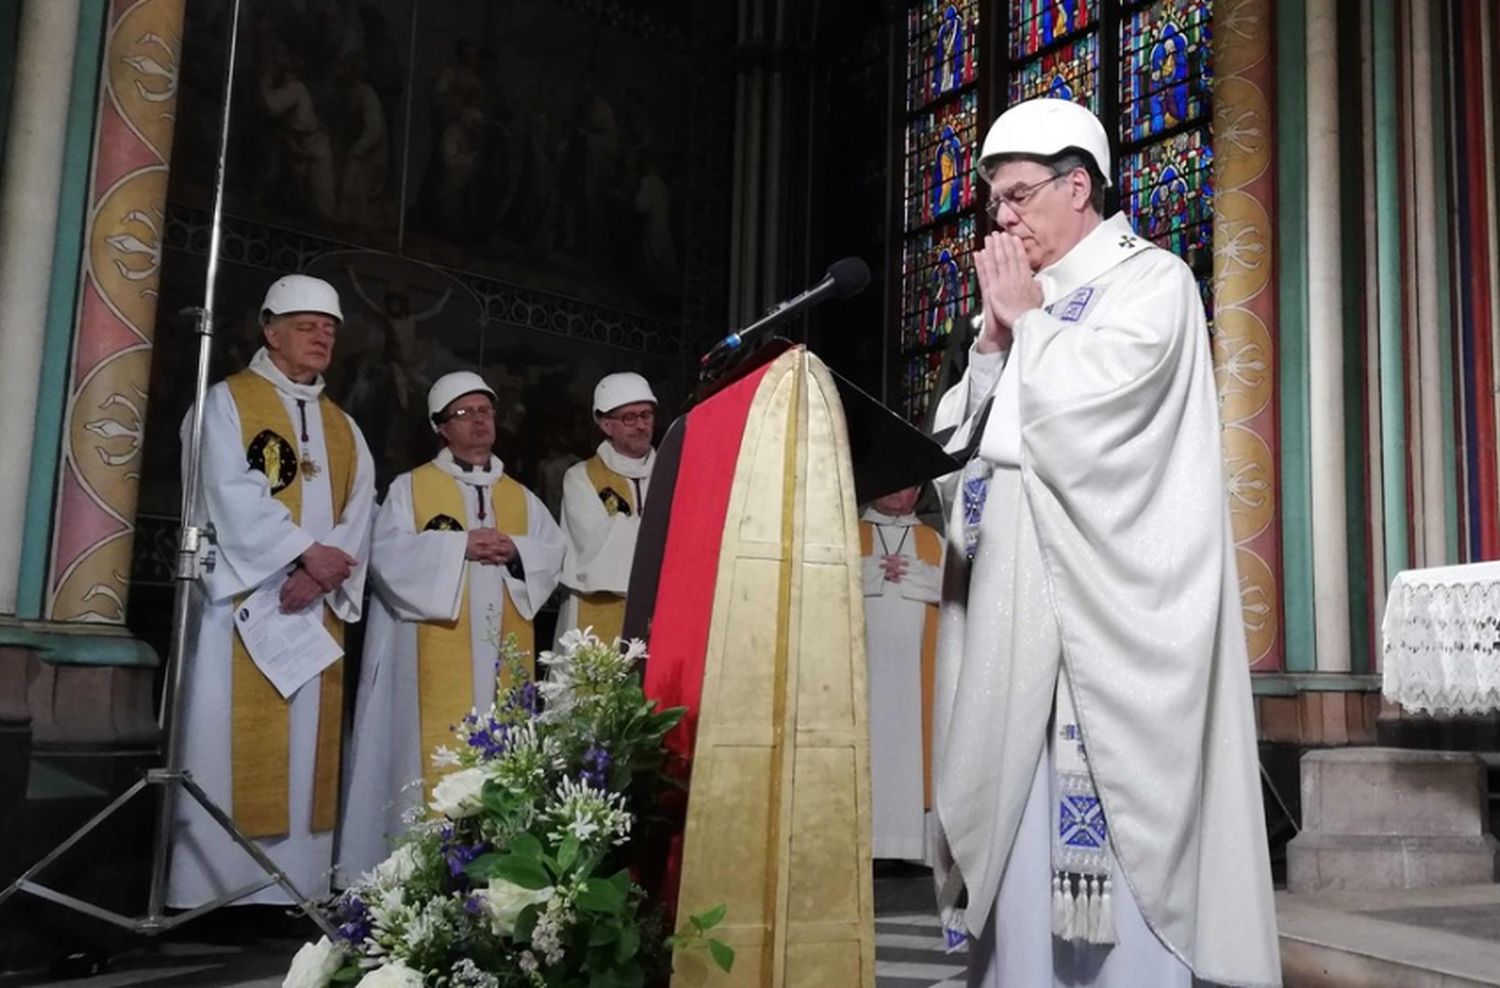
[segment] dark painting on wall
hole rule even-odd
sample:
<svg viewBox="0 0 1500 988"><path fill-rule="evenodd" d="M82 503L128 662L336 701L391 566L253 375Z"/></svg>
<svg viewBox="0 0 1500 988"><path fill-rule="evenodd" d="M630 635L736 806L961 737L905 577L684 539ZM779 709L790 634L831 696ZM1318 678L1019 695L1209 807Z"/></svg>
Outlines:
<svg viewBox="0 0 1500 988"><path fill-rule="evenodd" d="M236 216L410 257L626 311L671 318L683 312L691 134L690 0L623 0L589 3L560 0L244 0L227 171L227 209ZM172 182L175 200L202 208L210 203L228 23L229 0L195 0L190 8Z"/></svg>

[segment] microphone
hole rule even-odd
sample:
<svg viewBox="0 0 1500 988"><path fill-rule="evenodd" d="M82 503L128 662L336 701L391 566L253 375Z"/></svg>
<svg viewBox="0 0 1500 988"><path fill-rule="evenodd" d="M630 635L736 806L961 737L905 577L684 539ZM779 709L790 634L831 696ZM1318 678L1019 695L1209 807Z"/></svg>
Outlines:
<svg viewBox="0 0 1500 988"><path fill-rule="evenodd" d="M859 257L846 257L833 263L819 283L797 295L778 304L759 320L744 328L725 337L701 358L700 364L706 371L740 348L747 338L801 311L830 298L847 298L863 290L869 283L871 275L867 264Z"/></svg>

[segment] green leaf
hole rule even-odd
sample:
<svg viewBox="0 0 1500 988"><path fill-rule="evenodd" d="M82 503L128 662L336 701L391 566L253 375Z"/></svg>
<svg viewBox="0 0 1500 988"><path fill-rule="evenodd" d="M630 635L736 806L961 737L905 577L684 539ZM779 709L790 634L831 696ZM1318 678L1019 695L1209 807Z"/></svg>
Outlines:
<svg viewBox="0 0 1500 988"><path fill-rule="evenodd" d="M557 861L560 871L565 873L574 863L578 857L581 845L577 838L570 833L564 840L558 852Z"/></svg>
<svg viewBox="0 0 1500 988"><path fill-rule="evenodd" d="M627 869L622 869L611 876L608 880L620 893L622 897L627 896L630 890L631 884L630 876Z"/></svg>
<svg viewBox="0 0 1500 988"><path fill-rule="evenodd" d="M624 894L611 882L595 878L586 880L580 885L574 901L579 908L594 913L616 914L622 912L626 902Z"/></svg>
<svg viewBox="0 0 1500 988"><path fill-rule="evenodd" d="M735 951L728 945L717 939L709 938L708 943L709 949L714 961L721 969L727 973L731 971L735 960Z"/></svg>
<svg viewBox="0 0 1500 988"><path fill-rule="evenodd" d="M691 917L694 927L701 931L706 931L718 925L725 917L727 910L727 905L722 903L717 906Z"/></svg>
<svg viewBox="0 0 1500 988"><path fill-rule="evenodd" d="M612 943L619 939L622 931L616 923L609 921L604 921L595 924L589 932L588 944L592 947L601 946Z"/></svg>
<svg viewBox="0 0 1500 988"><path fill-rule="evenodd" d="M620 930L619 940L616 946L615 955L617 961L624 963L636 955L640 949L641 941L639 932L635 926L627 925Z"/></svg>
<svg viewBox="0 0 1500 988"><path fill-rule="evenodd" d="M540 840L528 833L522 833L513 838L508 849L511 854L534 860L539 862L543 857L544 849Z"/></svg>
<svg viewBox="0 0 1500 988"><path fill-rule="evenodd" d="M499 877L529 890L540 890L551 886L551 878L539 860L512 854L503 855L496 861L489 877Z"/></svg>
<svg viewBox="0 0 1500 988"><path fill-rule="evenodd" d="M355 962L348 962L336 971L330 980L330 985L355 985L367 972Z"/></svg>
<svg viewBox="0 0 1500 988"><path fill-rule="evenodd" d="M538 904L529 904L518 915L514 929L513 938L516 943L522 944L530 942L536 924L542 912L542 907Z"/></svg>
<svg viewBox="0 0 1500 988"><path fill-rule="evenodd" d="M477 857L466 865L464 870L466 875L477 884L484 884L497 873L496 868L503 855L496 853L486 853Z"/></svg>

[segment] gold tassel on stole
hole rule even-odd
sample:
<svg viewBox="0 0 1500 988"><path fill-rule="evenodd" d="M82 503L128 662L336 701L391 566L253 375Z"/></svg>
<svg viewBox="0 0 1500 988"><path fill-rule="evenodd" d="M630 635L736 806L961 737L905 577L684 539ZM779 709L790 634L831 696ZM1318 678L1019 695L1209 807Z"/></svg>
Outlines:
<svg viewBox="0 0 1500 988"><path fill-rule="evenodd" d="M289 804L290 705L255 665L236 630L233 636L231 667L231 813L237 825L250 838L283 836L291 831ZM248 453L258 440L263 451L262 469L270 470L273 496L288 509L294 523L301 524L302 484L293 472L277 490L287 453L296 448L287 437L297 435L276 387L258 374L244 370L226 380L240 417L242 440ZM343 662L339 659L321 673L317 687L320 692L311 829L315 832L331 831L336 823L343 707ZM358 458L352 430L343 412L326 397L317 400L329 463L333 516L341 518L351 492ZM342 647L344 623L324 606L325 626ZM250 595L236 597L236 607Z"/></svg>
<svg viewBox="0 0 1500 988"><path fill-rule="evenodd" d="M471 622L467 570L460 591L460 610L454 622L428 621L417 623L417 642L420 739L425 790L429 792L448 769L433 767L429 754L439 746L452 744L454 726L475 707L487 708L492 698L476 698L473 693ZM413 519L418 532L424 531L431 520L441 515L457 520L467 517L462 484L430 462L412 471ZM498 532L524 534L530 525L525 489L510 476L503 476L490 490L491 513ZM527 660L528 671L534 676L534 625L517 611L507 588L502 587L500 636L514 635ZM501 686L509 683L508 670L501 669Z"/></svg>

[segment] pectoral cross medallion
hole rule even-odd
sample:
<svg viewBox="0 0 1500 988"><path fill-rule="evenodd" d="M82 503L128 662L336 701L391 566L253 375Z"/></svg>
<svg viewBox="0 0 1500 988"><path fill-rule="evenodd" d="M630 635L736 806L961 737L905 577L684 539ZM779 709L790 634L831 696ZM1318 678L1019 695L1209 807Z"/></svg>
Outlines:
<svg viewBox="0 0 1500 988"><path fill-rule="evenodd" d="M309 482L317 478L321 473L321 468L317 462L313 460L308 452L304 450L299 461L299 469L305 482Z"/></svg>

